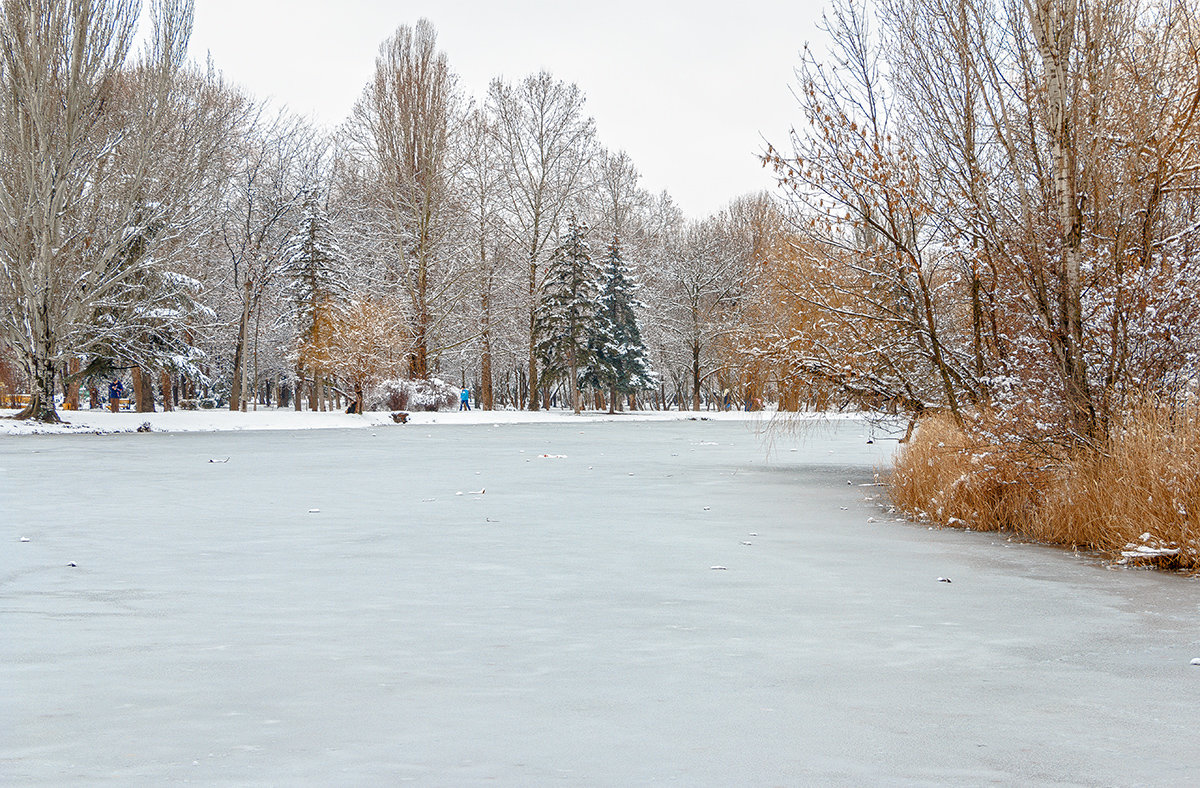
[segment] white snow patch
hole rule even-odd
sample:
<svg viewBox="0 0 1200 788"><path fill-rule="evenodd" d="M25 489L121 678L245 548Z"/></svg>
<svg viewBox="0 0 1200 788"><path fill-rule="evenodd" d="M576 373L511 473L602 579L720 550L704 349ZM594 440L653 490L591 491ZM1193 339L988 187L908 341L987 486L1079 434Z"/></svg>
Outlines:
<svg viewBox="0 0 1200 788"><path fill-rule="evenodd" d="M506 424L555 423L572 424L622 421L686 421L694 418L689 411L637 411L611 415L604 412L586 412L578 416L569 411L476 411L410 412L407 426L392 422L390 411L372 411L359 415L336 411L328 412L298 411L288 408L263 408L256 411L243 412L220 409L142 413L127 411L116 413L103 409L59 412L63 424L47 424L4 418L18 413L16 409L0 409L0 435L96 433L132 433L145 422L155 432L204 432L258 430L293 430L367 428L402 429L412 425L431 426L477 424L491 426ZM766 423L771 414L731 412L708 417L714 420Z"/></svg>

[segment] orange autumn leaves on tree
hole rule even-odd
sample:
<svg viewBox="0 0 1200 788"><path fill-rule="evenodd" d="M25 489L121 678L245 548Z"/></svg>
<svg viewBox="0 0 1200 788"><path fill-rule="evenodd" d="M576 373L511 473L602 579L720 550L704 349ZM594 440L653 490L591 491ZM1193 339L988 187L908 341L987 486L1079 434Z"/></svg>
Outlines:
<svg viewBox="0 0 1200 788"><path fill-rule="evenodd" d="M784 411L809 407L822 409L851 403L877 407L887 400L873 384L871 362L847 350L847 331L863 331L863 327L847 327L839 313L853 309L845 296L851 285L842 271L831 268L825 258L832 251L815 245L796 231L793 218L771 200L753 199L739 201L733 212L740 232L749 240L748 282L740 306L740 330L725 338L725 354L752 395L773 391ZM887 344L872 337L870 343L860 336L858 344L873 347Z"/></svg>
<svg viewBox="0 0 1200 788"><path fill-rule="evenodd" d="M401 308L388 298L361 295L344 303L324 302L315 315L313 333L299 346L299 358L304 367L340 381L352 388L358 411L362 413L364 394L367 388L385 379L403 374L412 345L412 336Z"/></svg>

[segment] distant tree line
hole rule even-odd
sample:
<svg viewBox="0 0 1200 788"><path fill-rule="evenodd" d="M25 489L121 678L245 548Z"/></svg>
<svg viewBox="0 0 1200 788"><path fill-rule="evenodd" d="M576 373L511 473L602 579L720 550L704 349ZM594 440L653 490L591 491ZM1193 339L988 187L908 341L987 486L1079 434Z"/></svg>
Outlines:
<svg viewBox="0 0 1200 788"><path fill-rule="evenodd" d="M117 376L131 381L139 410L173 406L182 399L214 398L237 410L268 404L323 409L353 401L366 408L385 380L438 378L473 389L483 407L700 407L718 392L750 385L736 342L753 255L746 216L771 204L766 197L744 198L713 218L687 221L666 193L648 194L630 157L601 147L581 89L543 72L515 81L494 80L482 98L464 94L428 21L401 27L380 46L373 77L345 122L329 133L253 98L185 57L193 10L190 0L153 0L145 46L133 52L139 4L75 0L38 0L0 5L0 329L1 395L22 391L30 398L20 417L55 421L58 408Z"/></svg>

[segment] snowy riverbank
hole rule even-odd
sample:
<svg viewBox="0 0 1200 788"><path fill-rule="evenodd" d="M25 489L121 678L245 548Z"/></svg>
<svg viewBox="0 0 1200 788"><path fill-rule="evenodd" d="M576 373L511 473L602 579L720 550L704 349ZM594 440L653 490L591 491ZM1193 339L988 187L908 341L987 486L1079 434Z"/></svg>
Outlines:
<svg viewBox="0 0 1200 788"><path fill-rule="evenodd" d="M133 432L146 422L154 432L200 432L278 430L337 429L395 426L388 412L369 412L360 416L339 412L315 412L265 408L244 413L221 409L146 413L126 412L114 413L104 410L63 411L59 414L65 423L56 425L11 420L16 410L0 410L0 435L95 433L103 434ZM770 411L749 413L742 411L637 411L614 414L592 411L577 416L568 411L558 410L533 412L509 410L490 411L475 410L467 412L411 412L408 424L459 424L568 423L611 421L680 421L694 419L724 421L767 422L775 415ZM788 414L800 418L847 418L847 414Z"/></svg>

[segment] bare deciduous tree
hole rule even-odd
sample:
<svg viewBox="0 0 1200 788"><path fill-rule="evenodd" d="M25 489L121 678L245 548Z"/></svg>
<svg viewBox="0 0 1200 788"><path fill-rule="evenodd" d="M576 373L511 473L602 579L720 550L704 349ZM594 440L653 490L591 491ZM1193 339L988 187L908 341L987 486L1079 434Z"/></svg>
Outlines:
<svg viewBox="0 0 1200 788"><path fill-rule="evenodd" d="M725 367L718 345L721 338L731 334L738 323L736 311L749 263L749 250L745 242L729 225L729 215L725 213L688 224L678 238L667 246L660 264L649 278L656 321L673 351L665 369L685 370L692 410L699 410L702 402L702 386L707 378Z"/></svg>
<svg viewBox="0 0 1200 788"><path fill-rule="evenodd" d="M261 306L268 291L280 285L279 278L288 261L288 242L303 210L304 198L317 179L323 146L308 123L282 112L265 119L259 113L243 130L234 152L236 164L222 203L219 221L220 244L228 266L225 283L229 303L239 310L231 376L230 410L246 410L251 397L251 354L255 349Z"/></svg>
<svg viewBox="0 0 1200 788"><path fill-rule="evenodd" d="M548 243L558 231L562 219L585 187L587 170L594 152L594 122L583 115L584 96L577 86L556 80L546 71L532 75L515 85L496 79L489 88L487 106L494 119L496 138L501 153L508 194L507 217L512 238L523 250L528 266L528 409L539 409L536 315L544 274L541 267Z"/></svg>
<svg viewBox="0 0 1200 788"><path fill-rule="evenodd" d="M1196 376L1195 300L1183 295L1195 282L1197 160L1198 52L1194 6L1187 3L1094 2L1087 0L889 0L876 6L836 3L829 23L835 50L827 61L806 57L797 94L808 125L794 134L791 154L768 153L797 207L803 254L816 263L804 297L844 330L832 336L834 355L863 360L849 383L915 412L934 405L956 413L982 405L1018 433L1071 446L1098 444L1132 392L1175 392Z"/></svg>
<svg viewBox="0 0 1200 788"><path fill-rule="evenodd" d="M221 112L230 108L206 94L206 87L180 91L192 13L191 0L157 0L150 5L153 29L143 54L131 65L130 52L141 3L130 0L8 0L0 9L0 216L0 341L15 352L31 381L31 404L18 416L56 422L53 381L67 359L94 352L92 371L114 359L102 359L99 350L137 364L150 349L141 339L171 318L170 300L187 293L178 279L164 276L162 250L188 216L215 151L224 141ZM167 303L155 308L148 299L164 290L156 285L167 285ZM74 380L90 372L87 368L72 374Z"/></svg>

